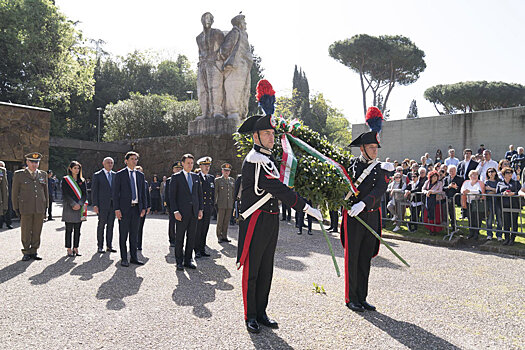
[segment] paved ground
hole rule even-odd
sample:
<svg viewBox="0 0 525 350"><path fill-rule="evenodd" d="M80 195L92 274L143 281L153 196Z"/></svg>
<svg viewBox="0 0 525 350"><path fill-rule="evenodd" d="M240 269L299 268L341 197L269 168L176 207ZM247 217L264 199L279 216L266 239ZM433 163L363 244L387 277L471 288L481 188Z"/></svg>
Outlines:
<svg viewBox="0 0 525 350"><path fill-rule="evenodd" d="M373 260L370 285L369 301L377 306L379 311L356 314L344 307L344 279L336 277L326 244L319 230L312 236L297 236L292 225L282 223L268 313L280 322L280 330L264 329L260 335L250 335L244 329L240 272L235 269L237 227L230 227L233 243L220 246L215 239L215 224L210 227L208 243L212 257L197 261L198 270L176 273L173 252L167 245L167 221L165 216L158 215L147 218L143 254L148 263L141 267L120 267L118 254L96 254L96 217L90 216L82 228L81 257L65 258L63 222L57 221L45 223L40 254L45 260L38 262L20 262L20 230L0 230L0 349L54 349L58 348L109 349L192 349L197 348L220 349L470 349L512 349L525 348L525 259L515 257L429 246L401 241L388 241L413 266L409 269L402 266L387 249L382 248L379 256ZM332 241L339 265L343 267L342 248L334 235ZM313 282L325 287L326 295L312 293Z"/></svg>

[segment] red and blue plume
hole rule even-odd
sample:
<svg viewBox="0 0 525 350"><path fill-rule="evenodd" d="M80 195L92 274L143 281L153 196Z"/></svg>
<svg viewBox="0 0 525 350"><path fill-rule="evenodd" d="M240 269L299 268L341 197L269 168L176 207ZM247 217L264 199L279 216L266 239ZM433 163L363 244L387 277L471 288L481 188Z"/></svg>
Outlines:
<svg viewBox="0 0 525 350"><path fill-rule="evenodd" d="M381 132L382 128L382 123L384 119L382 114L380 110L376 107L373 106L368 108L365 118L366 123L369 127L371 131L375 131L379 134Z"/></svg>
<svg viewBox="0 0 525 350"><path fill-rule="evenodd" d="M257 96L257 101L259 102L259 106L263 109L264 113L269 116L273 114L275 109L275 92L272 86L268 80L263 79L259 81L256 88Z"/></svg>

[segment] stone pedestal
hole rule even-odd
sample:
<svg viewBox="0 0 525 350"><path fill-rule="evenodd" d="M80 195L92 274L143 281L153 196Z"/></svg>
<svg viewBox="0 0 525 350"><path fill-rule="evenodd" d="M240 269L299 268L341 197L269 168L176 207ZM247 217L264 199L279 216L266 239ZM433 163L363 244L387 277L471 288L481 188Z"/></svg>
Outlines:
<svg viewBox="0 0 525 350"><path fill-rule="evenodd" d="M211 135L232 134L236 132L240 124L240 118L203 118L201 119L197 119L188 123L188 135Z"/></svg>

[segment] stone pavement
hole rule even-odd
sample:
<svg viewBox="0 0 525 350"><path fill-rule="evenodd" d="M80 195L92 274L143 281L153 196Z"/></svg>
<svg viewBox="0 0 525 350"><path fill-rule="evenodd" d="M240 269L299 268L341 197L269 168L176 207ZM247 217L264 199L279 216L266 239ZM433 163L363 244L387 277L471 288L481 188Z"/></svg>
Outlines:
<svg viewBox="0 0 525 350"><path fill-rule="evenodd" d="M91 215L83 225L80 249L81 257L65 258L64 224L58 220L45 223L40 253L42 261L21 262L20 229L0 230L0 349L54 349L58 348L105 349L321 349L512 349L525 348L525 262L523 258L465 250L453 249L392 240L388 241L412 266L406 269L384 246L374 260L370 278L369 301L378 307L378 312L353 313L344 306L344 279L336 276L326 243L315 224L313 236L296 234L293 225L282 223L276 256L274 277L268 313L280 323L280 330L264 329L258 336L247 333L244 327L240 271L235 268L237 228L230 225L231 244L218 244L215 238L215 226L213 221L207 238L211 257L197 260L198 270L175 271L173 251L167 245L167 216L157 215L146 218L143 249L146 266L122 268L119 263L119 254L96 254L96 217ZM343 251L335 233L331 238L340 268L343 269ZM312 293L313 282L323 286L327 294ZM118 224L115 230L114 246L118 248Z"/></svg>

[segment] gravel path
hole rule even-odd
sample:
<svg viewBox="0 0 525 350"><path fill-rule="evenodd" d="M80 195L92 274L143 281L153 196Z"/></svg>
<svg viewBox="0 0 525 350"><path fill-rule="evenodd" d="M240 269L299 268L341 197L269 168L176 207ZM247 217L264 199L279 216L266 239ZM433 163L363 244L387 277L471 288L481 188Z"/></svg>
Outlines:
<svg viewBox="0 0 525 350"><path fill-rule="evenodd" d="M314 225L314 236L296 235L293 225L282 223L276 256L274 277L268 313L281 324L278 330L263 329L260 335L250 335L244 328L240 270L235 269L237 227L229 226L233 244L219 245L215 238L215 226L213 221L208 236L211 257L197 260L198 269L181 272L175 270L173 251L167 247L167 216L148 216L145 227L143 250L146 266L122 268L119 263L119 254L96 254L96 217L90 216L82 228L80 249L83 257L65 258L63 223L58 220L45 223L40 254L44 261L20 262L20 229L0 230L0 349L68 349L72 348L93 349L252 349L516 349L525 347L525 262L523 258L430 246L401 241L388 240L413 267L405 268L384 246L373 262L368 300L378 307L378 312L353 313L344 306L344 279L336 276L328 250L318 226ZM343 269L342 248L335 234L332 239L339 266ZM312 283L323 285L326 295L312 293ZM118 233L113 244L118 247Z"/></svg>

